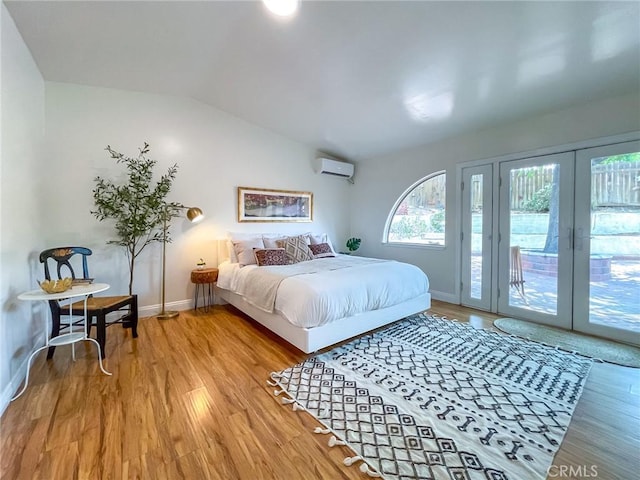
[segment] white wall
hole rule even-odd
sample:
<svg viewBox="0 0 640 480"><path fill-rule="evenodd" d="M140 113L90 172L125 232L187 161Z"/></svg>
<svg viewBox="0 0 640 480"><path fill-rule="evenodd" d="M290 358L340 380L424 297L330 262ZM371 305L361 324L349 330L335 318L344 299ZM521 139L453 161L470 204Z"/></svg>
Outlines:
<svg viewBox="0 0 640 480"><path fill-rule="evenodd" d="M4 410L23 377L28 356L34 347L44 341L43 330L46 306L42 304L27 304L19 301L15 298L20 292L37 287L36 279L39 265L37 255L44 245L40 223L44 204L41 200L39 166L43 158L41 149L44 132L44 83L42 77L3 3L0 7L1 43L1 93L0 230L0 413Z"/></svg>
<svg viewBox="0 0 640 480"><path fill-rule="evenodd" d="M335 243L342 244L348 233L350 184L342 179L316 174L313 169L315 150L198 102L182 98L46 82L46 157L41 174L47 179L42 189L48 205L42 240L48 246L85 245L94 251L90 264L90 275L113 285L109 293L120 294L127 292L128 269L122 248L106 245L106 240L114 238L112 226L106 222L100 223L92 216L94 177L116 178L123 170L104 150L107 145L127 155L136 155L145 140L151 147L150 157L158 161L156 168L158 175L175 162L179 168L169 200L201 208L207 216L203 222L191 225L186 219L174 219L172 226L173 241L167 248L167 277L166 300L173 309L192 306L193 287L189 280L189 274L201 256L210 265L216 265L215 239L224 238L228 231L328 232ZM277 223L247 224L237 222L237 185L314 192L314 222L301 224ZM152 306L147 313L154 314L160 301L161 251L159 244L154 244L138 259L134 283L141 307Z"/></svg>
<svg viewBox="0 0 640 480"><path fill-rule="evenodd" d="M640 94L633 94L597 102L517 122L504 126L466 134L422 147L371 159L361 164L351 200L351 234L362 238L363 242L359 253L363 255L401 260L418 265L429 275L432 292L435 298L454 302L458 301L455 285L455 239L459 194L456 177L456 164L471 161L577 142L640 130ZM385 222L395 201L414 182L427 175L443 169L447 172L446 229L447 246L443 248L422 248L385 245L381 243Z"/></svg>

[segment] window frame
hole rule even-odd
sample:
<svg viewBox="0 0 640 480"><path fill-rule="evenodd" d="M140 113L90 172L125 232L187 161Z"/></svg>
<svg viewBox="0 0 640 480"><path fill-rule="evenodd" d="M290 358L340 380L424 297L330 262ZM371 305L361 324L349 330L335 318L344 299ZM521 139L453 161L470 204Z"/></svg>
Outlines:
<svg viewBox="0 0 640 480"><path fill-rule="evenodd" d="M385 245L397 247L397 246L413 248L440 249L445 249L447 246L447 236L446 232L447 228L446 211L447 209L446 194L444 199L445 223L443 244L436 244L409 242L389 241L389 232L394 218L399 207L409 194L420 185L431 179L441 175L445 175L445 189L446 187L446 168L429 174L423 177L412 184L401 194L392 207L385 223L383 233L382 244Z"/></svg>

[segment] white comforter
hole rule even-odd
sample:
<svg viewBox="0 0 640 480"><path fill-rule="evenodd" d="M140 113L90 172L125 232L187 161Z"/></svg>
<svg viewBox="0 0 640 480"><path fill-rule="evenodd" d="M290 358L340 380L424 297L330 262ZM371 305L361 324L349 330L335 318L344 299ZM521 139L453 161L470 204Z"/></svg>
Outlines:
<svg viewBox="0 0 640 480"><path fill-rule="evenodd" d="M395 305L427 293L429 286L427 276L416 266L399 262L343 255L332 258L323 258L286 266L259 267L255 265L241 267L236 263L225 262L220 265L217 286L243 296L246 301L265 311L278 313L294 325L309 328L326 324L341 318Z"/></svg>

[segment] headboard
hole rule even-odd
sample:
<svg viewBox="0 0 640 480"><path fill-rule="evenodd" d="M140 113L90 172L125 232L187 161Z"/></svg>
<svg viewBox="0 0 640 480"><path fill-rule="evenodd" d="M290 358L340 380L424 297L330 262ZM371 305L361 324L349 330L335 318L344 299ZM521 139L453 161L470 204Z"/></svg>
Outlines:
<svg viewBox="0 0 640 480"><path fill-rule="evenodd" d="M223 262L229 259L229 252L228 247L229 239L224 238L222 239L218 239L214 240L215 244L215 250L217 254L217 265L219 265Z"/></svg>

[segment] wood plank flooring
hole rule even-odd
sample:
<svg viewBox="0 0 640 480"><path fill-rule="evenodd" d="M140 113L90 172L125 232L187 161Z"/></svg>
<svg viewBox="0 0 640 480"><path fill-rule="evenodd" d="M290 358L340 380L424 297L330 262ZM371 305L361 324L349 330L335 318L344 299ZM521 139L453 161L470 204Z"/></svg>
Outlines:
<svg viewBox="0 0 640 480"><path fill-rule="evenodd" d="M0 421L0 478L5 479L261 479L368 479L356 468L343 466L342 459L352 454L344 447L327 448L327 438L311 433L317 423L307 414L280 404L272 395L273 388L265 384L270 372L287 368L306 356L231 307L217 306L208 313L189 311L172 320L140 319L138 339L131 339L130 332L115 325L108 330L106 367L114 376L104 376L98 369L95 346L87 342L76 349L77 362L71 362L70 347L58 347L53 361L46 361L44 351L35 360L26 394L9 405ZM632 479L640 470L640 370L595 363L569 429L548 478L577 478ZM469 322L478 328L490 328L494 315L435 301L430 313Z"/></svg>

